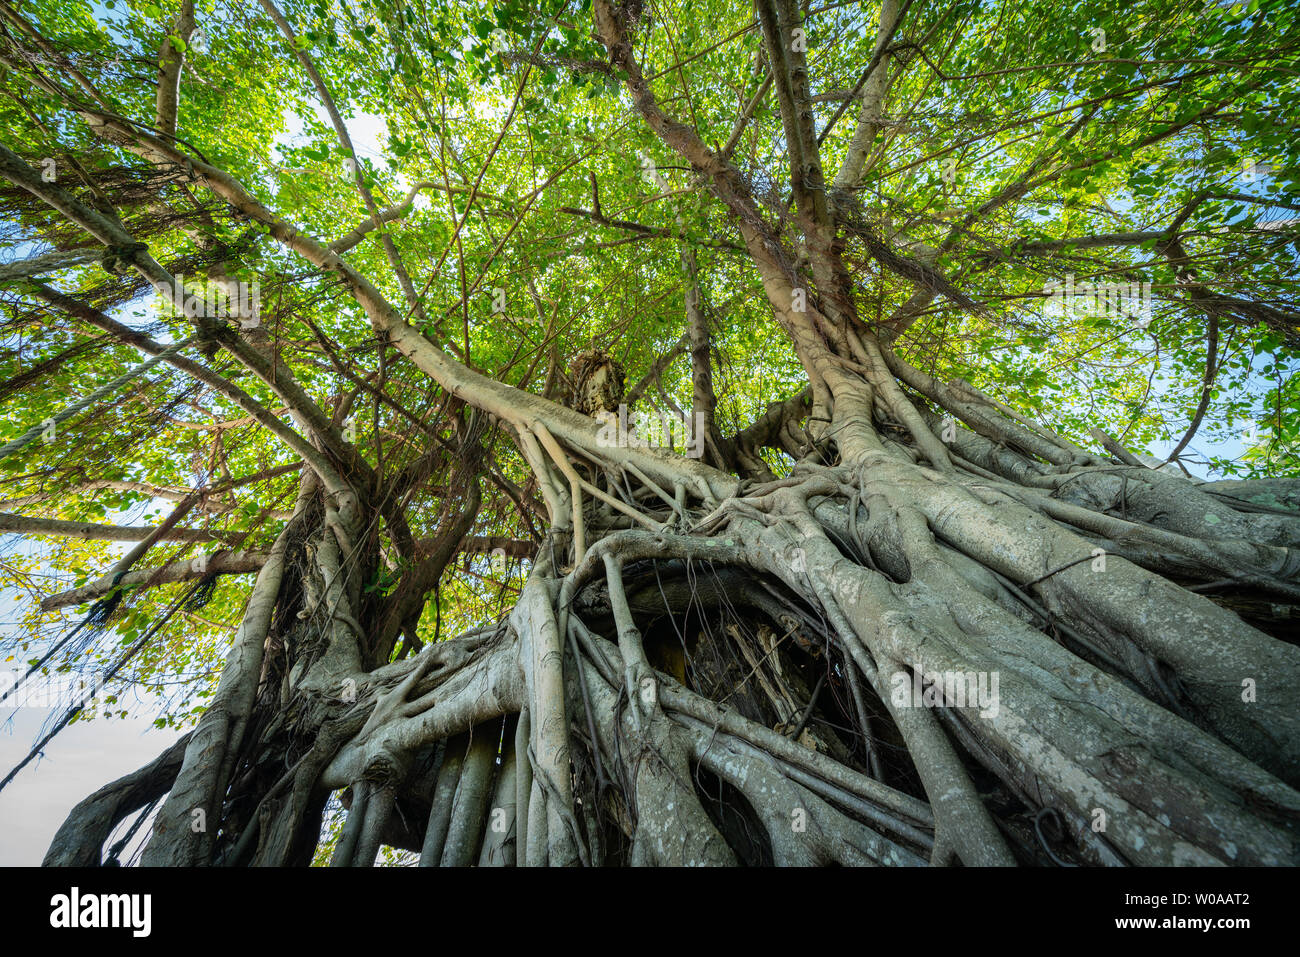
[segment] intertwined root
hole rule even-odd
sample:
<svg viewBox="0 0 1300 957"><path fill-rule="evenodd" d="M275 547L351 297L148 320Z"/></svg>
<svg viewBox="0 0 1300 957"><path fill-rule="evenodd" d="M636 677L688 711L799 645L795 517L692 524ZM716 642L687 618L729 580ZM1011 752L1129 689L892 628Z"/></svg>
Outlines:
<svg viewBox="0 0 1300 957"><path fill-rule="evenodd" d="M265 725L234 717L264 735L261 760L240 758L240 781L265 781L227 796L222 836L205 853L222 863L291 863L309 855L326 795L348 788L348 816L331 857L335 864L368 865L385 844L419 851L423 865L722 864L1295 863L1297 717L1284 690L1300 677L1298 650L1097 542L1121 540L1135 557L1146 543L1204 576L1237 553L1268 561L1269 547L1232 537L1211 540L1101 514L989 478L945 476L882 452L851 468L804 465L794 475L696 512L665 502L655 529L600 530L557 569L544 548L509 619L355 676L356 697L300 712L297 739L309 743L286 771ZM306 622L325 622L313 664L298 666L299 695L340 679L337 649L356 639L355 621L320 609L347 607L348 585L334 564L308 590ZM78 810L87 823L105 816L103 804ZM1176 492L1154 481L1139 500ZM1264 530L1275 537L1290 528L1281 520Z"/></svg>
<svg viewBox="0 0 1300 957"><path fill-rule="evenodd" d="M1297 675L1296 649L1258 633L1195 593L1177 590L1178 600L1122 606L1115 593L1171 589L1168 583L1008 498L996 512L1005 524L990 527L981 493L882 460L874 482L863 471L823 470L723 506L694 534L624 530L598 540L569 574L549 581L535 572L499 645L416 705L404 699L428 667L421 655L402 684L374 707L370 735L420 748L473 723L471 738L446 741L422 849L425 863L468 862L467 832L492 862L775 863L1070 862L1289 864L1300 796L1262 766L1294 770L1292 737L1259 732L1295 720L1284 701L1241 702L1234 667L1269 659L1268 688ZM367 764L346 754L384 752L354 741L332 765L338 785ZM1232 660L1208 658L1197 650L1232 640ZM577 771L557 777L572 741ZM538 672L560 676L564 690L543 687ZM718 570L747 573L725 583Z"/></svg>

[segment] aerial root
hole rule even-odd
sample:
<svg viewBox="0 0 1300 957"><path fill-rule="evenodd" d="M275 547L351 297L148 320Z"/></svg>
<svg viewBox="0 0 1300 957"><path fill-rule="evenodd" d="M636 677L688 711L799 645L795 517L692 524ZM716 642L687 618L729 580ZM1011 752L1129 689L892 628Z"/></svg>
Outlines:
<svg viewBox="0 0 1300 957"><path fill-rule="evenodd" d="M432 803L420 856L420 867L431 867L440 865L451 824L455 800L467 751L470 743L468 733L453 737L445 742L443 761L439 770L434 790Z"/></svg>
<svg viewBox="0 0 1300 957"><path fill-rule="evenodd" d="M463 867L475 863L475 851L487 825L488 818L491 780L502 732L502 721L493 721L472 729L470 746L462 764L449 823L441 857L441 867Z"/></svg>

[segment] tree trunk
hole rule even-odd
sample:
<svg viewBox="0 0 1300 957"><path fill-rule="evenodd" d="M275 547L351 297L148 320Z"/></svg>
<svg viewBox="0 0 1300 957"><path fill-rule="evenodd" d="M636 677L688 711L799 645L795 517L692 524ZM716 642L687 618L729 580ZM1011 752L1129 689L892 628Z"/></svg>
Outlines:
<svg viewBox="0 0 1300 957"><path fill-rule="evenodd" d="M146 863L290 863L308 860L324 796L345 787L354 795L336 862L370 864L382 839L404 840L430 863L582 864L805 863L1292 863L1297 811L1296 713L1286 690L1300 675L1298 650L1142 565L1174 566L1185 580L1249 574L1262 592L1289 593L1272 560L1297 542L1296 520L1253 521L1184 481L1134 467L1096 464L988 408L953 399L961 390L916 380L975 427L949 436L942 470L896 440L895 410L860 387L837 396L827 431L841 436L834 461L803 460L788 479L749 485L723 502L664 499L610 462L588 458L650 529L622 527L624 515L584 495L581 509L558 508L584 525L585 552L575 555L573 530L552 529L510 618L390 663L376 658L357 566L339 562L364 525L308 482L292 521L262 570L214 704L199 722L149 841ZM74 811L50 860L85 860L104 828L89 828L76 852L65 849L76 822L134 809L112 794ZM661 454L656 465L684 488L700 473ZM1128 484L1129 520L1105 514L1119 481ZM1052 470L1026 453L1031 444L1072 464ZM444 754L436 776L421 771L440 747ZM1013 437L1000 448L977 429ZM501 820L516 822L515 837L502 839ZM394 839L395 806L408 830Z"/></svg>

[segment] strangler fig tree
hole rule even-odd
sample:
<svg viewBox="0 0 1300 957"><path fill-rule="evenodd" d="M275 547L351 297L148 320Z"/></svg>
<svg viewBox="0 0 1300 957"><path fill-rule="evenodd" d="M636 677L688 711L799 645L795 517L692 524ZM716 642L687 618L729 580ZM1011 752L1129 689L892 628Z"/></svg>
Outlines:
<svg viewBox="0 0 1300 957"><path fill-rule="evenodd" d="M1296 400L1300 23L1291 3L1085 2L1063 10L1025 0L882 0L863 3L430 0L0 0L0 210L11 251L0 265L4 327L0 531L13 534L1 571L23 614L3 643L17 676L9 696L63 671L97 676L101 693L54 715L33 757L67 721L146 712L183 734L154 761L81 800L51 843L46 864L370 865L381 859L448 865L898 864L1296 864L1300 815L1300 404Z"/></svg>

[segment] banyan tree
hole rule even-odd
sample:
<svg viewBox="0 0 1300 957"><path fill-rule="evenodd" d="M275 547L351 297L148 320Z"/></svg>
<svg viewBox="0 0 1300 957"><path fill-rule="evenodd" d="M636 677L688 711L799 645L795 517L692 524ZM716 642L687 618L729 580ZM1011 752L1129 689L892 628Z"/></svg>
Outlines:
<svg viewBox="0 0 1300 957"><path fill-rule="evenodd" d="M3 641L24 685L67 671L98 675L102 694L54 716L34 755L70 720L105 720L133 690L180 736L157 759L81 800L54 838L45 863L178 865L371 865L380 857L429 865L1139 865L1296 863L1300 797L1300 462L1297 458L1297 20L1292 4L1082 3L1069 12L1020 0L753 1L286 0L0 0L3 357L0 531L14 534L2 572L24 615Z"/></svg>

